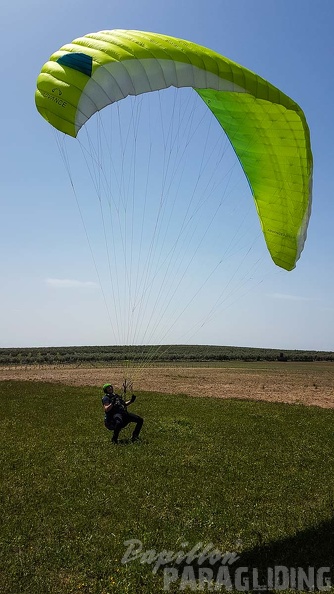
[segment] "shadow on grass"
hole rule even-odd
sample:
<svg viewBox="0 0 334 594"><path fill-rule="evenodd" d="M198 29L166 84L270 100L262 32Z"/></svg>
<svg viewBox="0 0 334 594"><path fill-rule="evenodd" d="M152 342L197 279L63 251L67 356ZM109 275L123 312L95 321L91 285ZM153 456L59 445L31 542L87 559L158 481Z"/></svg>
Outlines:
<svg viewBox="0 0 334 594"><path fill-rule="evenodd" d="M141 438L139 438L133 441L132 438L128 437L129 438L119 438L117 444L114 444L111 440L111 445L115 447L124 446L138 446L147 443L147 440L145 440Z"/></svg>
<svg viewBox="0 0 334 594"><path fill-rule="evenodd" d="M334 517L331 520L324 522L319 525L297 533L296 535L264 545L259 545L247 551L242 552L240 556L243 565L266 567L276 565L281 565L289 567L328 567L332 566L332 572L334 568Z"/></svg>
<svg viewBox="0 0 334 594"><path fill-rule="evenodd" d="M258 545L251 549L238 553L236 558L220 560L211 565L210 560L206 560L199 565L196 559L188 564L186 559L180 564L168 565L171 569L171 580L173 569L177 569L178 577L190 582L194 579L204 587L205 580L213 580L215 587L210 589L220 590L216 583L224 585L227 590L272 592L272 591L289 589L303 591L329 589L329 584L334 585L334 518L317 526L300 532L293 536L267 544Z"/></svg>

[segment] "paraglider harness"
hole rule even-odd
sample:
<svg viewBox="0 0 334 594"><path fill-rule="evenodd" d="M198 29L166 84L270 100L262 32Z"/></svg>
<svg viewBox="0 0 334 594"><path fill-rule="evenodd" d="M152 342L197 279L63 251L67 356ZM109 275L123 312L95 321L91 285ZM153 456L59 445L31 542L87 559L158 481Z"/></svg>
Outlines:
<svg viewBox="0 0 334 594"><path fill-rule="evenodd" d="M118 394L113 393L109 396L106 392L102 398L102 404L112 404L112 408L110 412L105 412L104 422L107 427L112 429L114 424L114 415L121 415L125 420L128 415L127 407L124 399L126 395L127 389L129 386L132 390L132 385L128 385L126 379L123 384L123 398Z"/></svg>
<svg viewBox="0 0 334 594"><path fill-rule="evenodd" d="M113 394L109 399L113 407L112 409L113 415L117 413L126 414L127 414L127 408L125 402L123 398L117 394Z"/></svg>

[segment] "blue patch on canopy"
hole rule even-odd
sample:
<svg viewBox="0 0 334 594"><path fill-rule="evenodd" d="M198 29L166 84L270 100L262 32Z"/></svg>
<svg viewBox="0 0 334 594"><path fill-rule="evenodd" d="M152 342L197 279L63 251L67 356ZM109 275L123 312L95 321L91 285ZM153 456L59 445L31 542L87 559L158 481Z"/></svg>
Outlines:
<svg viewBox="0 0 334 594"><path fill-rule="evenodd" d="M59 64L70 67L90 77L92 73L92 57L87 55L83 53L69 53L60 57L57 61Z"/></svg>

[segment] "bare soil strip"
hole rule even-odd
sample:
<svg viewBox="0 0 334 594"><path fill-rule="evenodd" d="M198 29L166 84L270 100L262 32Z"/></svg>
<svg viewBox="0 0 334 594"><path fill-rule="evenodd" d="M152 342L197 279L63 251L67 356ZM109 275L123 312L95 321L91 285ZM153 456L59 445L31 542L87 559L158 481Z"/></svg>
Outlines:
<svg viewBox="0 0 334 594"><path fill-rule="evenodd" d="M134 391L145 391L162 393L185 394L192 396L247 399L308 405L314 405L325 408L334 408L334 363L328 363L253 363L235 364L231 363L220 367L191 366L149 367L135 371ZM106 367L96 368L88 367L34 366L29 368L0 368L0 382L6 380L43 381L76 386L91 386L98 389L109 380L119 391L124 379L124 367Z"/></svg>

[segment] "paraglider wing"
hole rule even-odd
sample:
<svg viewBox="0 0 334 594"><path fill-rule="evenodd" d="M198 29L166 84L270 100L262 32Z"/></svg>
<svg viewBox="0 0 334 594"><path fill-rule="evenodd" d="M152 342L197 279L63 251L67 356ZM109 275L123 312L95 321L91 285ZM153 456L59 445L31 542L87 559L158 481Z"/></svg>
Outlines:
<svg viewBox="0 0 334 594"><path fill-rule="evenodd" d="M170 87L193 87L220 123L229 138L249 182L268 249L275 264L287 270L294 268L304 246L311 207L312 159L308 126L303 112L296 103L274 86L249 70L210 50L194 43L163 35L138 31L114 30L88 34L60 48L43 67L37 81L36 104L41 115L54 127L75 138L80 129L95 112L130 95L137 95Z"/></svg>

